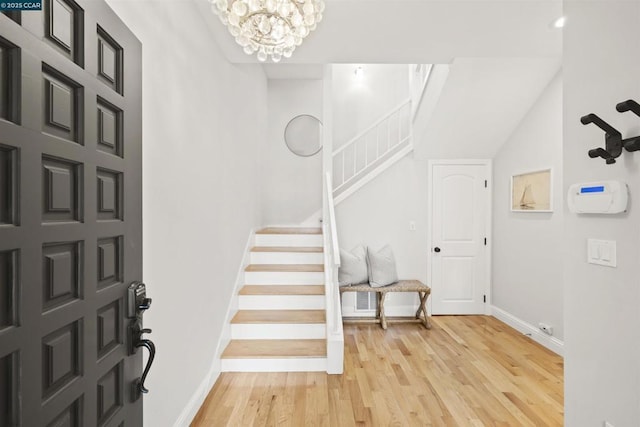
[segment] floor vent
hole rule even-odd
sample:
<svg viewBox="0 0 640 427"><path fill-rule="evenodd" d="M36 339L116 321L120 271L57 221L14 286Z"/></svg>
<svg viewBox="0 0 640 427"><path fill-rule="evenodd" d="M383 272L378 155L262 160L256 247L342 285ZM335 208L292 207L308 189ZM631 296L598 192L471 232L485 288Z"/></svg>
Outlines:
<svg viewBox="0 0 640 427"><path fill-rule="evenodd" d="M377 310L377 293L373 292L356 292L356 311L373 311Z"/></svg>

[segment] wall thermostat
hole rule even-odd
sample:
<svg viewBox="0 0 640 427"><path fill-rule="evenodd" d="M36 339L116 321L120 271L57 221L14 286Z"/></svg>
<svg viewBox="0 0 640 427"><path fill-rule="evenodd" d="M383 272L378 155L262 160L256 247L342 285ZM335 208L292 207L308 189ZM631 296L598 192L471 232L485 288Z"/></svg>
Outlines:
<svg viewBox="0 0 640 427"><path fill-rule="evenodd" d="M628 204L628 188L627 184L621 181L605 181L574 184L570 186L567 197L569 210L573 213L584 214L615 214L625 212Z"/></svg>

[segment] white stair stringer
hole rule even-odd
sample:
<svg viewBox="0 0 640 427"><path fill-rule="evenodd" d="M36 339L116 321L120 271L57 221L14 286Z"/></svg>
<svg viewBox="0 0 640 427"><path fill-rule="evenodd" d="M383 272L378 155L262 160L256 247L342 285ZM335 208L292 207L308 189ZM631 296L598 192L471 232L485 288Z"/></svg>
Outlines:
<svg viewBox="0 0 640 427"><path fill-rule="evenodd" d="M311 371L326 372L328 364L326 354L326 342L327 332L325 306L323 260L323 237L318 230L283 228L260 229L255 235L255 247L249 252L250 263L244 271L244 287L238 291L238 310L230 323L230 341L221 356L221 372L296 372Z"/></svg>

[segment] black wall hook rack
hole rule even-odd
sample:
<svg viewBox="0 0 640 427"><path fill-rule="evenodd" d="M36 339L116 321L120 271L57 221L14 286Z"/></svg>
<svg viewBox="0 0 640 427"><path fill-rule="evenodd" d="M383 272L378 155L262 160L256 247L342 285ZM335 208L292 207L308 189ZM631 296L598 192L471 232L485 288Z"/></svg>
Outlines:
<svg viewBox="0 0 640 427"><path fill-rule="evenodd" d="M629 100L624 101L616 105L616 109L617 111L623 113L621 112L631 111L640 117L640 104L633 100L629 99Z"/></svg>
<svg viewBox="0 0 640 427"><path fill-rule="evenodd" d="M633 100L630 99L619 103L616 106L616 110L621 113L623 112L630 111L640 117L640 104ZM623 146L627 151L631 152L640 150L640 135L635 137L627 138L622 141Z"/></svg>
<svg viewBox="0 0 640 427"><path fill-rule="evenodd" d="M613 164L617 161L614 160L621 155L623 147L622 140L622 136L620 132L599 117L593 113L583 116L580 120L583 125L587 125L593 123L605 132L605 148L597 148L589 150L588 155L592 158L596 158L600 157L606 160L606 164Z"/></svg>

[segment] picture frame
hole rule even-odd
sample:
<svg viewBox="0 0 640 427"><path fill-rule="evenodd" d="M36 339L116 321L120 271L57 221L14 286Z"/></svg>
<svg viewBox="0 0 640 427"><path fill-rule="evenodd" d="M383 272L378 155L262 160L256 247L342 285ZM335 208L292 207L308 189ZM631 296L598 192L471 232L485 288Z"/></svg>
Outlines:
<svg viewBox="0 0 640 427"><path fill-rule="evenodd" d="M510 208L512 212L538 213L553 212L553 180L551 168L546 168L518 174L511 175Z"/></svg>

